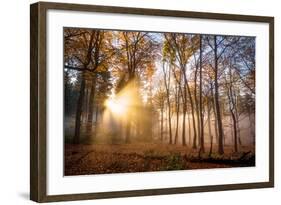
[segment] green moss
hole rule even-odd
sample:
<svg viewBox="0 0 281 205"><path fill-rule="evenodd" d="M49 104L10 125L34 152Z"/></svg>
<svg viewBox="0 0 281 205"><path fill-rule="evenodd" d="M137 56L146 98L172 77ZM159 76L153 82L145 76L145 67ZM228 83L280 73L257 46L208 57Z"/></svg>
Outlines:
<svg viewBox="0 0 281 205"><path fill-rule="evenodd" d="M184 169L184 164L185 162L183 158L180 153L172 153L171 155L167 156L165 160L165 164L162 168L162 170L180 170Z"/></svg>

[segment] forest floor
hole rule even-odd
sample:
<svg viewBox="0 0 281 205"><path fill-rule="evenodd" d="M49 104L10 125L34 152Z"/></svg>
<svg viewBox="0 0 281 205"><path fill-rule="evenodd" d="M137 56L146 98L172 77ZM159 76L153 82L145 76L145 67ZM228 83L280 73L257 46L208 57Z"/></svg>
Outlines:
<svg viewBox="0 0 281 205"><path fill-rule="evenodd" d="M219 155L215 153L216 147L214 147L214 153L210 156L208 146L205 153L199 156L198 151L190 148L179 145L170 145L143 143L133 144L119 144L117 145L101 144L88 145L84 144L77 145L65 144L65 161L65 176L74 175L107 174L112 173L142 172L153 171L183 170L196 169L219 168L242 167L255 166L255 151L254 147L243 146L238 153L233 153L233 147L225 146L225 155Z"/></svg>

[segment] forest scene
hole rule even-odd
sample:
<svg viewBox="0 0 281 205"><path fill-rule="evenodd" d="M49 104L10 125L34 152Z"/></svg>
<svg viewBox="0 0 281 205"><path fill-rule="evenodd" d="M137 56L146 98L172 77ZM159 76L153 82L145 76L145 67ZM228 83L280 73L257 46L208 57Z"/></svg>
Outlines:
<svg viewBox="0 0 281 205"><path fill-rule="evenodd" d="M247 167L255 165L255 37L247 36L240 36L137 31L125 31L78 28L69 28L65 27L63 32L64 44L64 63L63 67L64 81L64 175L82 175L139 172L220 168Z"/></svg>

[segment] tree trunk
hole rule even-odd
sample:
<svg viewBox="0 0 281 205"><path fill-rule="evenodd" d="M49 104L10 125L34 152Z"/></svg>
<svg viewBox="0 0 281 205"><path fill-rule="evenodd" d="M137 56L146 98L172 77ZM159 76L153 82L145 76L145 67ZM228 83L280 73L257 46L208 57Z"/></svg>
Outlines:
<svg viewBox="0 0 281 205"><path fill-rule="evenodd" d="M199 99L200 115L200 129L201 129L199 133L200 133L200 150L203 154L205 152L204 141L204 124L203 119L204 121L203 114L203 110L202 93L202 37L200 34L200 71L199 75L200 74L199 78L200 82L199 87Z"/></svg>
<svg viewBox="0 0 281 205"><path fill-rule="evenodd" d="M185 146L186 146L185 130L185 126L186 114L186 101L183 106L184 106L183 109L183 114L182 129L182 145Z"/></svg>
<svg viewBox="0 0 281 205"><path fill-rule="evenodd" d="M196 115L197 131L199 139L200 139L201 134L200 131L201 131L200 126L200 116L199 105L197 95L197 77L198 69L198 65L196 65L195 73L194 78L194 99L195 105ZM201 140L199 140L199 145L200 147Z"/></svg>
<svg viewBox="0 0 281 205"><path fill-rule="evenodd" d="M97 103L95 113L95 122L96 128L98 123L99 110L99 106Z"/></svg>
<svg viewBox="0 0 281 205"><path fill-rule="evenodd" d="M161 108L161 118L160 131L160 135L161 137L160 138L162 143L163 143L163 139L164 141L163 136L163 129L164 117L163 108Z"/></svg>
<svg viewBox="0 0 281 205"><path fill-rule="evenodd" d="M175 139L174 144L177 144L178 140L178 133L179 117L179 107L180 101L179 88L177 88L176 91L176 96L175 94L176 102L176 126L175 135Z"/></svg>
<svg viewBox="0 0 281 205"><path fill-rule="evenodd" d="M167 103L168 113L168 122L169 138L169 144L172 144L172 132L171 115L171 111L170 94L170 79L171 75L170 71L171 72L169 68L166 68L165 70L165 64L163 61L162 70L163 68L164 77L164 81L166 92Z"/></svg>
<svg viewBox="0 0 281 205"><path fill-rule="evenodd" d="M87 119L87 133L90 137L92 133L93 118L94 104L95 93L96 87L96 76L93 76L92 79L92 84L90 92L89 107Z"/></svg>
<svg viewBox="0 0 281 205"><path fill-rule="evenodd" d="M236 106L233 98L233 92L232 87L233 89L232 80L232 74L231 67L229 67L229 71L230 79L228 92L229 106L230 110L233 123L234 145L234 151L237 152L238 152L238 144L237 127L236 118L235 114L235 110L234 110Z"/></svg>
<svg viewBox="0 0 281 205"><path fill-rule="evenodd" d="M187 94L186 89L187 89L190 101L191 109L192 113L192 117L194 133L193 144L193 148L195 149L197 148L196 139L197 141L196 130L195 118L194 111L194 106L192 97L191 92L187 79L185 71L186 68L185 65L181 65L181 70L183 74L184 82L184 88L182 93L183 105L183 121L182 134L183 144L185 143L186 145L185 136L185 119L187 108Z"/></svg>
<svg viewBox="0 0 281 205"><path fill-rule="evenodd" d="M235 114L237 125L237 132L239 145L242 146L241 135L240 128L239 119L238 108L239 104L238 106L239 100L238 98L239 94L239 89L238 91L238 95L235 95L238 97L234 100L236 101L235 106Z"/></svg>
<svg viewBox="0 0 281 205"><path fill-rule="evenodd" d="M234 110L231 110L231 114L233 123L234 135L234 151L237 152L238 152L238 147L237 132L237 128L235 115L233 111Z"/></svg>
<svg viewBox="0 0 281 205"><path fill-rule="evenodd" d="M212 97L211 103L212 107L215 120L214 120L215 136L216 142L218 145L218 129L216 117L216 112L215 101L213 87L212 83L210 84L211 86L211 99Z"/></svg>
<svg viewBox="0 0 281 205"><path fill-rule="evenodd" d="M75 144L79 144L80 143L81 125L81 116L83 107L83 103L85 92L85 80L83 75L82 73L82 78L81 82L79 95L77 105L76 111L75 126L75 134L73 139L73 143Z"/></svg>
<svg viewBox="0 0 281 205"><path fill-rule="evenodd" d="M168 108L168 118L169 132L169 144L172 144L172 131L171 116L171 109L170 100L168 96L167 100Z"/></svg>
<svg viewBox="0 0 281 205"><path fill-rule="evenodd" d="M89 111L89 98L90 100L89 95L89 88L88 90L87 86L85 86L85 99L84 97L85 101L84 99L85 104L84 105L84 114L82 114L83 118L82 120L83 122L87 122L87 118Z"/></svg>
<svg viewBox="0 0 281 205"><path fill-rule="evenodd" d="M209 100L208 101L208 106L207 104L208 108L207 112L208 116L208 130L210 141L210 148L209 155L210 157L212 153L213 143L213 137L211 129L211 119L210 121L211 115L211 106Z"/></svg>
<svg viewBox="0 0 281 205"><path fill-rule="evenodd" d="M191 126L190 117L189 113L187 113L188 119L188 127L189 135L188 139L189 137L189 143L188 141L190 147L191 145Z"/></svg>
<svg viewBox="0 0 281 205"><path fill-rule="evenodd" d="M197 147L197 142L196 144L197 139L196 128L195 119L194 110L194 106L192 98L190 89L188 84L187 82L187 87L189 95L191 107L192 116L193 126L194 133L192 134L194 134L193 143L193 149L196 149Z"/></svg>
<svg viewBox="0 0 281 205"><path fill-rule="evenodd" d="M219 136L218 137L218 153L220 154L224 154L223 139L223 131L221 115L220 109L219 98L219 93L218 76L218 65L217 48L217 37L215 34L214 39L214 52L215 70L215 83L214 81L215 89L215 99L216 115L217 113L216 119L217 117L218 132Z"/></svg>
<svg viewBox="0 0 281 205"><path fill-rule="evenodd" d="M64 100L65 104L64 111L65 115L68 115L70 112L69 97L68 98L69 94L68 96L69 90L68 81L70 80L68 72L68 70L64 72Z"/></svg>

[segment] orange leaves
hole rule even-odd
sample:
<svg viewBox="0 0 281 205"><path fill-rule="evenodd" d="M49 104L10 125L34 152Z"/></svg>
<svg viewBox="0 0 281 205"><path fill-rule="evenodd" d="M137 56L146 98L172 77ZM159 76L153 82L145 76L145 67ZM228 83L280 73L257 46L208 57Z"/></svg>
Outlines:
<svg viewBox="0 0 281 205"><path fill-rule="evenodd" d="M163 57L165 60L169 60L173 64L176 60L181 66L185 66L188 62L191 56L198 50L199 46L199 35L186 34L182 34L166 33L168 34L164 34L165 39L163 49Z"/></svg>

